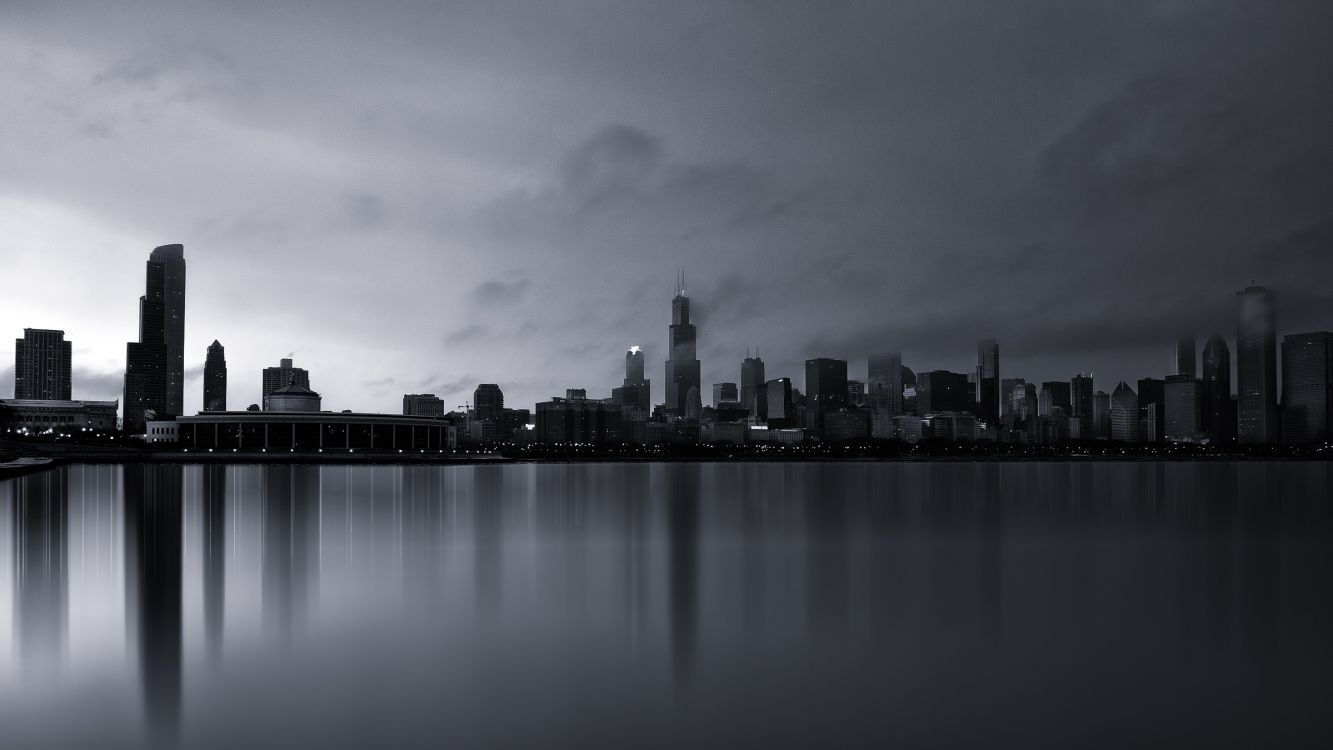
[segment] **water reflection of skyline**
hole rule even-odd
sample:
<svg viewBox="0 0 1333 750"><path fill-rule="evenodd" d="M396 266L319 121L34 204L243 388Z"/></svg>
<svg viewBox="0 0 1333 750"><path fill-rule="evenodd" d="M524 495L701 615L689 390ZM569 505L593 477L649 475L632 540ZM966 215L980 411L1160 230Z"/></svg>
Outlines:
<svg viewBox="0 0 1333 750"><path fill-rule="evenodd" d="M1333 619L1328 590L1331 471L1323 465L1243 464L957 464L784 465L670 464L427 467L201 466L140 465L83 474L78 466L10 480L0 490L8 532L13 653L26 672L76 672L87 653L74 634L100 629L70 613L97 613L81 602L117 577L70 573L91 565L123 570L124 648L152 738L188 738L193 715L217 710L191 701L193 687L227 676L224 665L267 649L294 654L353 632L380 632L375 648L414 648L444 668L484 643L542 662L542 649L597 665L618 663L638 680L661 679L688 713L714 699L724 672L746 662L770 675L858 662L862 681L888 665L933 664L938 674L915 679L960 679L966 662L989 667L975 691L997 690L1018 663L1037 692L1066 678L1065 669L1098 670L1097 655L1114 649L1164 685L1188 686L1197 674L1215 677L1213 691L1235 690L1237 669L1277 694L1297 642L1317 661L1329 655L1316 645ZM123 528L123 555L81 552L79 539L112 539ZM119 493L119 517L97 507ZM536 668L520 661L503 667L513 674Z"/></svg>

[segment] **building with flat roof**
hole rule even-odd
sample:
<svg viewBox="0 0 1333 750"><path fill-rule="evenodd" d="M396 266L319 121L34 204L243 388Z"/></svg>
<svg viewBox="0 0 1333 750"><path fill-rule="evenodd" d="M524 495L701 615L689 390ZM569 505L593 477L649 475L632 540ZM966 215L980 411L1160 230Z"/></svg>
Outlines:
<svg viewBox="0 0 1333 750"><path fill-rule="evenodd" d="M14 398L24 400L69 400L71 396L71 342L64 340L64 330L24 328L24 337L15 340L15 367Z"/></svg>
<svg viewBox="0 0 1333 750"><path fill-rule="evenodd" d="M441 419L396 415L363 413L244 411L240 412L206 412L177 418L179 445L190 450L287 451L297 452L334 451L435 452L455 449L457 445L457 429Z"/></svg>
<svg viewBox="0 0 1333 750"><path fill-rule="evenodd" d="M9 399L0 401L0 425L10 429L25 429L32 431L51 429L87 429L110 432L117 430L117 413L119 406L118 401L82 401L39 399Z"/></svg>

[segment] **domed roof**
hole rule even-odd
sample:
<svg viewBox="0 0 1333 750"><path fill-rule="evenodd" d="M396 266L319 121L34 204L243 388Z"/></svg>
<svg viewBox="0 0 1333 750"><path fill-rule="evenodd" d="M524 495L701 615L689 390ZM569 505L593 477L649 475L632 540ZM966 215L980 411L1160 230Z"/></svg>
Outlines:
<svg viewBox="0 0 1333 750"><path fill-rule="evenodd" d="M276 389L270 393L270 396L275 395L284 395L313 396L318 397L319 394L308 388L295 383L290 384Z"/></svg>

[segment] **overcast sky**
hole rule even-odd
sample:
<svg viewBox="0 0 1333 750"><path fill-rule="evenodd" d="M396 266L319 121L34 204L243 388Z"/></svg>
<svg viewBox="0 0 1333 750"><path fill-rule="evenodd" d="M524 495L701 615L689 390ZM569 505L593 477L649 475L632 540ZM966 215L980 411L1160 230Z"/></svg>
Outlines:
<svg viewBox="0 0 1333 750"><path fill-rule="evenodd" d="M1177 332L1234 334L1234 293L1253 281L1278 290L1280 333L1330 329L1333 317L1333 2L1305 2L944 2L940 0L856 2L330 2L0 2L0 325L15 338L27 327L63 328L74 344L74 398L119 398L148 252L159 243L183 242L188 263L186 411L199 409L204 348L216 337L226 346L232 409L259 400L260 369L292 353L330 409L398 411L403 392L434 392L460 405L478 382L499 382L509 405L524 406L573 386L603 397L621 380L625 347L643 345L660 402L672 286L683 265L696 314L704 383L737 380L747 345L800 386L807 356L845 357L860 378L871 350L901 350L913 369L971 369L978 339L1000 340L1002 376L1044 381L1091 370L1099 386L1171 371ZM2 361L0 393L12 393L12 362Z"/></svg>

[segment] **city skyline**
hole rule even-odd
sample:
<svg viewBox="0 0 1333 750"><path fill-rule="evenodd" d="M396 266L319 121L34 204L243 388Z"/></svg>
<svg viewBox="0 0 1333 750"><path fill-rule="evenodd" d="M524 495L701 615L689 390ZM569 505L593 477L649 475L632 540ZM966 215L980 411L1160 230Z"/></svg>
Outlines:
<svg viewBox="0 0 1333 750"><path fill-rule="evenodd" d="M460 6L429 15L329 2L313 15L262 7L242 15L223 8L114 10L94 4L13 4L4 11L2 92L19 105L3 120L0 258L21 283L0 299L0 323L63 329L75 346L74 389L88 399L116 398L137 309L122 290L141 283L143 249L181 241L191 254L184 412L198 411L203 353L214 338L227 344L230 371L246 374L292 354L313 372L328 403L391 411L404 393L437 392L456 405L480 382L496 382L520 402L620 381L625 347L643 345L656 382L666 353L660 311L675 268L688 267L704 384L737 381L745 348L760 350L772 375L798 376L805 358L845 357L859 376L867 353L890 348L925 366L970 372L979 339L1001 341L1004 369L1039 382L1085 371L1108 383L1171 370L1171 339L1182 330L1234 336L1230 294L1252 282L1278 291L1284 331L1318 330L1333 300L1320 279L1331 277L1332 109L1324 92L1326 4L1290 3L1257 9L1203 2L1156 6L1038 3L1017 7L906 3L833 12L807 5L674 4L651 13L574 4L491 4L486 13ZM257 401L248 379L233 375L230 403Z"/></svg>

